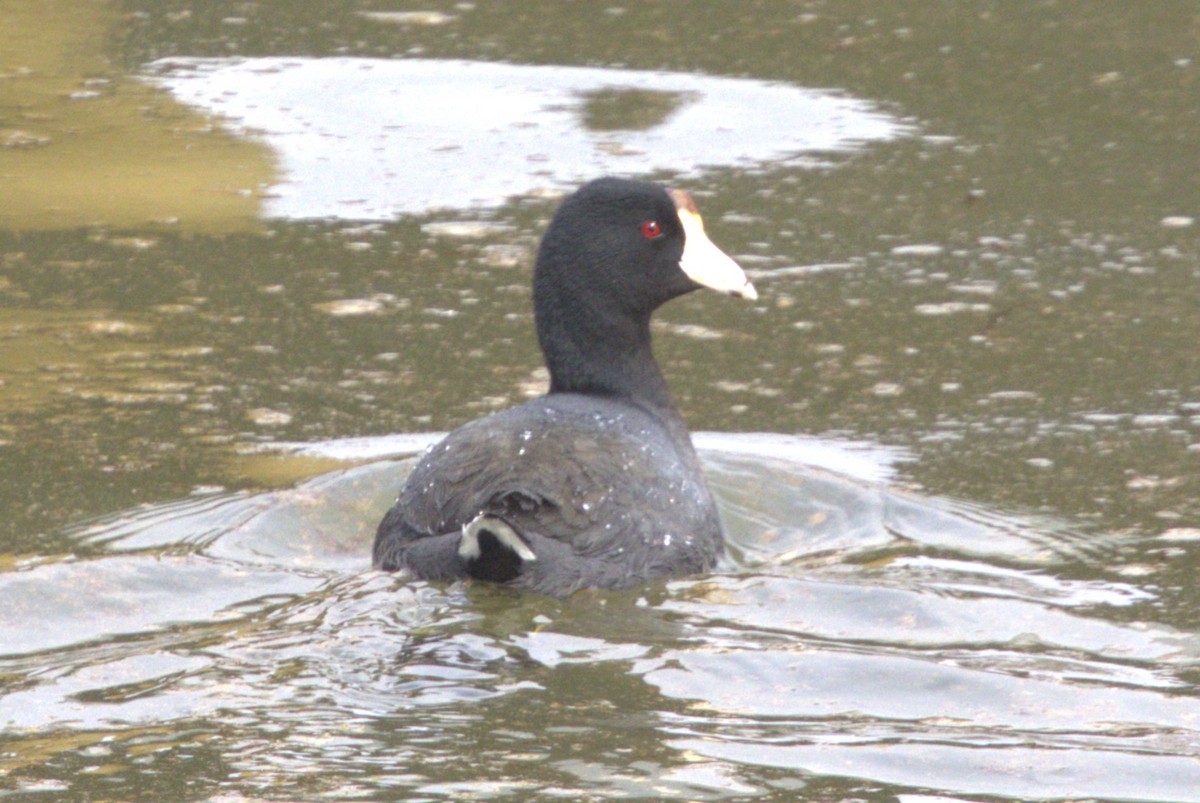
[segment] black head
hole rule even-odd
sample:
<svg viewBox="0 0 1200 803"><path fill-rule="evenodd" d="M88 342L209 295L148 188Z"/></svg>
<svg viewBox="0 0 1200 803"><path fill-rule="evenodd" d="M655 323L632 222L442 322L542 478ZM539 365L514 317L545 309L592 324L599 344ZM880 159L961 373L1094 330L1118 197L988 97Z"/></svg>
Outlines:
<svg viewBox="0 0 1200 803"><path fill-rule="evenodd" d="M753 299L757 295L741 269L706 237L698 211L687 194L650 183L608 177L588 183L563 201L545 234L538 255L534 281L534 300L539 340L551 371L552 389L650 395L650 385L662 383L649 352L649 320L652 312L670 299L704 286ZM654 389L654 395L665 395L665 386Z"/></svg>
<svg viewBox="0 0 1200 803"><path fill-rule="evenodd" d="M709 242L691 199L680 191L669 192L657 184L607 177L589 183L563 201L543 239L537 261L534 292L567 292L595 303L608 310L643 318L668 300L704 286L753 298L753 289L741 269ZM685 272L685 252L704 265L705 270Z"/></svg>

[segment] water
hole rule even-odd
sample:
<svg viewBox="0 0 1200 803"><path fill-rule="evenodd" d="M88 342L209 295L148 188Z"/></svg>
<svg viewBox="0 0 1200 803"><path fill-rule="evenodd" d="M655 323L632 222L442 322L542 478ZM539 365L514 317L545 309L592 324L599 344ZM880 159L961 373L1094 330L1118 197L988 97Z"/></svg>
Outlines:
<svg viewBox="0 0 1200 803"><path fill-rule="evenodd" d="M906 128L863 101L786 85L676 73L510 65L448 60L325 59L276 58L243 60L168 60L151 65L151 75L180 101L222 116L237 132L265 139L282 163L283 179L268 189L264 212L277 218L379 220L436 209L498 206L514 196L561 191L599 175L616 173L697 175L703 169L737 164L750 171L766 162L813 166L816 154L843 152L870 141L895 138Z"/></svg>
<svg viewBox="0 0 1200 803"><path fill-rule="evenodd" d="M825 795L855 781L973 795L1195 798L1199 712L1185 675L1199 645L1194 635L1144 621L1117 621L1108 611L1151 608L1161 592L1135 583L1064 577L1064 565L1104 561L1077 533L891 491L875 482L814 467L824 451L869 463L859 451L834 444L794 444L789 458L755 451L756 439L725 436L703 455L730 529L732 557L717 574L618 593L585 593L562 602L464 583L439 588L368 570L369 534L411 461L373 461L266 494L206 493L113 516L73 530L81 556L27 561L5 577L6 617L0 639L7 693L0 711L11 735L3 760L16 789L75 789L76 778L93 772L130 795L156 778L174 793L310 796L650 796L668 799L792 799L798 790ZM47 756L48 733L61 747Z"/></svg>
<svg viewBox="0 0 1200 803"><path fill-rule="evenodd" d="M0 3L0 722L0 790L22 799L597 798L947 800L1080 798L1197 801L1197 638L1200 633L1200 385L1197 210L1196 17L1188 4L914 4L448 4L394 13L331 0L298 4ZM729 560L712 575L556 602L477 586L430 586L369 571L371 531L427 435L524 399L544 387L528 304L531 255L560 194L595 170L654 176L692 192L714 240L747 267L762 297L752 305L698 293L668 305L655 322L656 351L698 444L731 532ZM421 107L397 108L431 73L456 79ZM505 125L493 131L478 111L502 96Z"/></svg>

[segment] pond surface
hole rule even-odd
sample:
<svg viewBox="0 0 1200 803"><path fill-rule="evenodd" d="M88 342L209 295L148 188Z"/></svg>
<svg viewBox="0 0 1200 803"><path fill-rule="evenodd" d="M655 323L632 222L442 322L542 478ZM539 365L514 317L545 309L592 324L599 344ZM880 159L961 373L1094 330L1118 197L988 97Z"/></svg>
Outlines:
<svg viewBox="0 0 1200 803"><path fill-rule="evenodd" d="M379 220L443 209L498 206L515 196L566 189L605 174L695 173L731 164L750 169L762 164L814 165L811 154L845 151L869 141L896 137L904 128L862 101L781 84L678 73L517 65L434 59L294 58L161 60L150 67L155 80L180 101L218 115L235 132L264 139L281 164L283 180L271 186L262 211L269 218Z"/></svg>
<svg viewBox="0 0 1200 803"><path fill-rule="evenodd" d="M404 10L350 3L0 3L0 510L1 790L28 799L562 798L969 800L1066 798L1200 800L1200 350L1200 153L1200 15L1187 3L918 3L428 4ZM680 184L696 196L713 239L749 269L762 297L752 306L697 292L661 311L655 349L699 446L730 533L730 557L714 575L555 602L480 586L433 586L368 571L373 528L429 434L526 398L544 386L527 291L533 251L560 194L598 171L649 176Z"/></svg>
<svg viewBox="0 0 1200 803"><path fill-rule="evenodd" d="M78 787L191 790L201 796L223 789L270 797L524 797L789 798L895 786L989 795L1191 798L1200 785L1194 738L1200 708L1183 679L1200 641L1167 625L1112 614L1153 603L1155 594L1133 583L1059 576L1064 563L1100 564L1116 550L1068 530L887 490L876 482L813 467L824 462L878 476L890 467L878 450L783 439L701 434L698 440L729 525L731 556L715 575L620 593L585 593L562 602L485 586L436 588L369 571L369 535L410 462L378 461L263 494L200 491L188 498L120 513L70 531L85 557L25 561L2 580L9 618L3 628L7 767L24 790L78 791ZM362 441L304 447L308 453L362 451Z"/></svg>

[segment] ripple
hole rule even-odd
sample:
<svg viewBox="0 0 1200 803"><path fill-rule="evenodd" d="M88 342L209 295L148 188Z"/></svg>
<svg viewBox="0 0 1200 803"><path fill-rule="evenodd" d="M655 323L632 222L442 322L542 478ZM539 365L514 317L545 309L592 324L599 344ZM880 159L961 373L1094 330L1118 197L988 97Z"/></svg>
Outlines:
<svg viewBox="0 0 1200 803"><path fill-rule="evenodd" d="M418 450L437 435L283 446L273 459L311 465L314 457L371 460L270 492L206 492L87 523L71 533L89 556L15 565L0 576L7 617L0 621L0 723L22 734L12 754L34 756L44 736L83 757L156 729L171 733L185 751L203 744L243 777L293 791L325 788L328 768L363 779L358 796L387 797L446 785L426 768L461 761L467 740L490 757L484 770L465 765L454 789L476 791L520 778L529 797L553 791L574 798L603 788L622 795L691 799L750 793L773 785L771 772L784 768L798 779L826 774L977 796L1197 799L1200 705L1192 680L1200 648L1197 638L1151 618L1169 589L1108 579L1114 543L1096 546L1060 524L898 491L878 481L902 455L883 448L754 433L699 435L700 453L728 526L731 557L717 573L620 592L587 592L559 601L486 585L424 583L368 570L372 531L413 461L378 458ZM620 745L643 743L638 766L617 771ZM1190 529L1164 532L1167 541L1195 540Z"/></svg>

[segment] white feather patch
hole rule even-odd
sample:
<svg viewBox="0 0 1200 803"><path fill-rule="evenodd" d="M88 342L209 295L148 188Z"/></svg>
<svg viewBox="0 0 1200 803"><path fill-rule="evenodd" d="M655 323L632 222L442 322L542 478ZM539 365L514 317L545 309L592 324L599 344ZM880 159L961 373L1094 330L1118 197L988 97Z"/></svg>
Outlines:
<svg viewBox="0 0 1200 803"><path fill-rule="evenodd" d="M492 534L501 545L515 553L518 557L527 562L537 560L536 555L514 529L500 518L486 514L481 514L463 527L458 553L464 560L475 560L483 553L479 541L480 533L486 531Z"/></svg>

